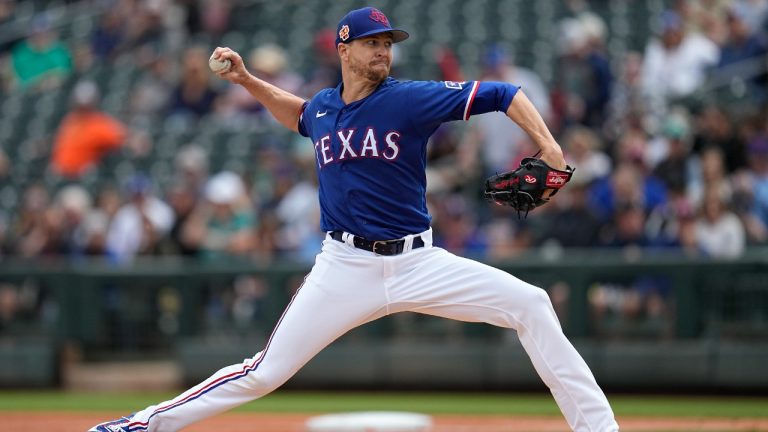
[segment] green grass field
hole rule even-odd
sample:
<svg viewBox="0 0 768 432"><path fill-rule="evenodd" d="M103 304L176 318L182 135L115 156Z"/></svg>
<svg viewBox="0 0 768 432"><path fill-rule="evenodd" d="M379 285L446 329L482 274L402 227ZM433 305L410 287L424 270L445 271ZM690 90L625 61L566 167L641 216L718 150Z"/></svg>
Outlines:
<svg viewBox="0 0 768 432"><path fill-rule="evenodd" d="M500 415L521 415L560 416L559 411L552 398L545 394L516 394L430 393L322 393L279 391L262 399L239 408L240 412L305 413L374 410L391 410L418 411L433 414ZM720 397L608 395L617 416L764 418L768 417L768 397ZM170 398L175 395L161 393L135 394L69 393L58 392L2 391L0 395L0 411L132 411Z"/></svg>

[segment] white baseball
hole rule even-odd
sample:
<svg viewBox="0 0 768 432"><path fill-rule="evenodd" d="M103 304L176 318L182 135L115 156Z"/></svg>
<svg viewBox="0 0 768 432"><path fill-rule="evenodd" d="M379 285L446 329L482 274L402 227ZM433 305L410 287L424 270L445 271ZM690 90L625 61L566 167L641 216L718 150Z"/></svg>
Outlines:
<svg viewBox="0 0 768 432"><path fill-rule="evenodd" d="M212 56L209 60L209 65L210 69L214 72L220 72L228 70L231 66L231 61L228 59L220 60L216 59Z"/></svg>

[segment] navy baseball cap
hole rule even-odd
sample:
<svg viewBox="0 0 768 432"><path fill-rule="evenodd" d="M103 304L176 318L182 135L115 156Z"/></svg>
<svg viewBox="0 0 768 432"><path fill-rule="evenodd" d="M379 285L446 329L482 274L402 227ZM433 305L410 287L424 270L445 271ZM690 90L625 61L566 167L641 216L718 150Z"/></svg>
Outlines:
<svg viewBox="0 0 768 432"><path fill-rule="evenodd" d="M390 32L393 37L393 42L400 42L408 38L409 34L402 30L392 28L387 17L378 9L371 7L359 9L351 11L341 19L337 27L336 40L336 46L340 43L348 43L353 40L385 32Z"/></svg>

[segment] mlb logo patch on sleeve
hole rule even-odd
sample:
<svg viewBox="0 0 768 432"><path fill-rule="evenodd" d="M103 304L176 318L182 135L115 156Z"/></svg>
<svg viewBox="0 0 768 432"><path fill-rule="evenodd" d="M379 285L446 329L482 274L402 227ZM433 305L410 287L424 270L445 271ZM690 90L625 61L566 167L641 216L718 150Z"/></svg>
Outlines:
<svg viewBox="0 0 768 432"><path fill-rule="evenodd" d="M464 82L446 81L444 81L445 88L446 87L450 89L461 90L462 90Z"/></svg>

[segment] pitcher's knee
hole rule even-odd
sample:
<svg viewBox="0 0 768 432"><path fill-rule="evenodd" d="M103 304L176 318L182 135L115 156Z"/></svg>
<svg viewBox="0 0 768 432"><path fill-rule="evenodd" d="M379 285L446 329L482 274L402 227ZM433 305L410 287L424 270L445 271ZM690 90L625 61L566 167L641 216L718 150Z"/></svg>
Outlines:
<svg viewBox="0 0 768 432"><path fill-rule="evenodd" d="M531 295L533 299L532 299L531 303L533 308L538 309L544 309L548 310L552 309L552 303L550 298L548 294L544 289L538 288L534 288Z"/></svg>
<svg viewBox="0 0 768 432"><path fill-rule="evenodd" d="M522 295L518 295L515 299L512 299L513 302L517 303L516 308L519 312L517 315L519 319L528 320L549 319L554 316L554 310L549 296L546 291L533 285L529 285Z"/></svg>
<svg viewBox="0 0 768 432"><path fill-rule="evenodd" d="M288 378L286 378L272 374L265 373L257 369L243 378L243 385L247 386L249 390L259 395L264 395L273 391L282 385Z"/></svg>

